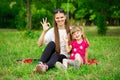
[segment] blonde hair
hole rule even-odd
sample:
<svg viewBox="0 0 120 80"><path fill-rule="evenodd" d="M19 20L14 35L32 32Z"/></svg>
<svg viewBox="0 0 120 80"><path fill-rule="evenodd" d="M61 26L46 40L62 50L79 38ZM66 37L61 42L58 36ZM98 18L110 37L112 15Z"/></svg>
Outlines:
<svg viewBox="0 0 120 80"><path fill-rule="evenodd" d="M83 33L82 38L83 39L85 39L84 31L83 27L78 26L74 27L73 27L70 32L71 33L71 37L73 33L77 31L81 31Z"/></svg>

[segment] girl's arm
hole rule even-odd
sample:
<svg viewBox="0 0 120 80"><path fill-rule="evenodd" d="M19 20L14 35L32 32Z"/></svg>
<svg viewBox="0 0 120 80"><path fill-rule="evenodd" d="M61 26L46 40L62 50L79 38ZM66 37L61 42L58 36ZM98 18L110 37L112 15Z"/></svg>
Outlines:
<svg viewBox="0 0 120 80"><path fill-rule="evenodd" d="M71 51L72 47L70 44L69 46L67 41L66 45L66 49L68 53L69 52Z"/></svg>
<svg viewBox="0 0 120 80"><path fill-rule="evenodd" d="M65 43L65 45L67 52L70 52L72 48L71 44L70 46L68 42L68 37L66 37L65 39L64 37Z"/></svg>
<svg viewBox="0 0 120 80"><path fill-rule="evenodd" d="M88 51L87 50L90 45L88 39L86 37L86 47L85 58L85 64L88 64Z"/></svg>
<svg viewBox="0 0 120 80"><path fill-rule="evenodd" d="M86 48L85 57L85 64L88 64L88 53Z"/></svg>

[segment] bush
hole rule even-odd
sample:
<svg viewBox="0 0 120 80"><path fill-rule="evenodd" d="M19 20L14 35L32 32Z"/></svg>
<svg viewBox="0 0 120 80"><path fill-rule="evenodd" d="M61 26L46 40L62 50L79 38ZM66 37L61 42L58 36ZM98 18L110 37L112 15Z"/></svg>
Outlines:
<svg viewBox="0 0 120 80"><path fill-rule="evenodd" d="M98 28L98 34L103 35L105 35L107 30L107 27L105 21L105 16L98 14L95 21Z"/></svg>

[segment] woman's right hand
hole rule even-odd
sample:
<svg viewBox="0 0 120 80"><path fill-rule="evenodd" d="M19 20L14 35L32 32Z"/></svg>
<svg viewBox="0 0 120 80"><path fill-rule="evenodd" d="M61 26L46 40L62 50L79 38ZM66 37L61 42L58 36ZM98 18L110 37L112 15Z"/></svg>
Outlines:
<svg viewBox="0 0 120 80"><path fill-rule="evenodd" d="M47 18L44 19L44 17L41 23L43 27L43 31L47 31L50 27L50 23L48 21L47 23Z"/></svg>

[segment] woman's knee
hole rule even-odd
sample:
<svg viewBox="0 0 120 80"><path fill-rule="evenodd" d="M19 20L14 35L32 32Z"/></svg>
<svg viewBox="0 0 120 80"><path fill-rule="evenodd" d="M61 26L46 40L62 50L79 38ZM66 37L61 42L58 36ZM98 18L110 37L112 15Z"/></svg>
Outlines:
<svg viewBox="0 0 120 80"><path fill-rule="evenodd" d="M52 41L48 43L48 45L53 46L55 46L55 42Z"/></svg>
<svg viewBox="0 0 120 80"><path fill-rule="evenodd" d="M67 63L67 59L63 59L63 63Z"/></svg>

